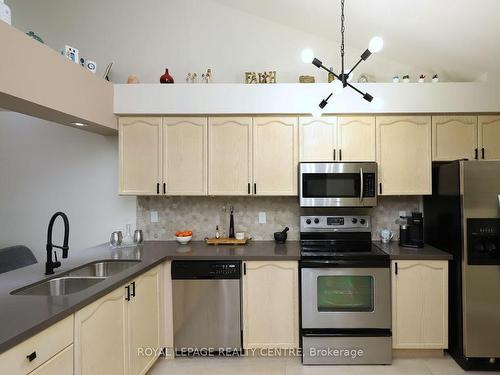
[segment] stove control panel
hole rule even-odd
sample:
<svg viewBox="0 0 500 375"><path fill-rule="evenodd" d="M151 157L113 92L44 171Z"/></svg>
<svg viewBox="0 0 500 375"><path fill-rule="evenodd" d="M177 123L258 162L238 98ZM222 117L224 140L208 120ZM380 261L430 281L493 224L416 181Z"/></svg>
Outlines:
<svg viewBox="0 0 500 375"><path fill-rule="evenodd" d="M359 232L371 231L371 221L370 216L301 216L300 221L300 226L301 232L321 232L344 231L361 231Z"/></svg>

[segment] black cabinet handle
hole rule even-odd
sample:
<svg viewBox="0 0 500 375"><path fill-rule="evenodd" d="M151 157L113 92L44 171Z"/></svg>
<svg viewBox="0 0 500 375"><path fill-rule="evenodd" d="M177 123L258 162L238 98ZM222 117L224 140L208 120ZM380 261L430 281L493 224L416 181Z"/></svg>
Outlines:
<svg viewBox="0 0 500 375"><path fill-rule="evenodd" d="M157 194L160 194L160 183L157 183Z"/></svg>
<svg viewBox="0 0 500 375"><path fill-rule="evenodd" d="M248 183L247 190L248 194L251 194L251 190L250 183Z"/></svg>
<svg viewBox="0 0 500 375"><path fill-rule="evenodd" d="M130 285L128 285L125 287L126 291L126 295L125 299L126 301L130 301L130 296L131 298L130 291Z"/></svg>
<svg viewBox="0 0 500 375"><path fill-rule="evenodd" d="M32 362L35 358L36 360L37 356L36 351L35 351L30 354L25 357L30 361L28 362Z"/></svg>
<svg viewBox="0 0 500 375"><path fill-rule="evenodd" d="M477 161L478 157L478 150L476 147L475 152L475 158Z"/></svg>
<svg viewBox="0 0 500 375"><path fill-rule="evenodd" d="M163 186L163 194L166 194L166 184L164 181Z"/></svg>
<svg viewBox="0 0 500 375"><path fill-rule="evenodd" d="M395 275L398 275L398 264L399 263L395 262Z"/></svg>
<svg viewBox="0 0 500 375"><path fill-rule="evenodd" d="M256 182L255 184L254 182L254 194L257 194Z"/></svg>
<svg viewBox="0 0 500 375"><path fill-rule="evenodd" d="M342 151L343 150L339 149L339 160L342 161Z"/></svg>
<svg viewBox="0 0 500 375"><path fill-rule="evenodd" d="M382 183L379 183L379 194L382 194Z"/></svg>
<svg viewBox="0 0 500 375"><path fill-rule="evenodd" d="M482 159L485 159L485 150L484 146L481 150L482 154Z"/></svg>
<svg viewBox="0 0 500 375"><path fill-rule="evenodd" d="M243 266L243 274L246 275L246 264L244 261Z"/></svg>
<svg viewBox="0 0 500 375"><path fill-rule="evenodd" d="M131 288L132 286L131 293L131 297L135 297L136 295L136 286L135 281L131 283Z"/></svg>
<svg viewBox="0 0 500 375"><path fill-rule="evenodd" d="M333 159L335 162L336 158L336 149L333 149Z"/></svg>

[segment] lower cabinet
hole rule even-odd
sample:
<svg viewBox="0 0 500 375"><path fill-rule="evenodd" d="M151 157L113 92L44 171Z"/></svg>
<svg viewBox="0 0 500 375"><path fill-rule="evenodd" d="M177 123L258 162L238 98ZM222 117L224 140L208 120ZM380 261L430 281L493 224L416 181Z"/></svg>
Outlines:
<svg viewBox="0 0 500 375"><path fill-rule="evenodd" d="M96 374L100 373L109 375L116 374L145 374L155 361L157 357L158 351L151 355L150 350L159 348L160 342L160 265L138 277L124 287L119 288L75 313L75 375Z"/></svg>
<svg viewBox="0 0 500 375"><path fill-rule="evenodd" d="M392 309L393 349L446 349L448 345L448 261L392 261L391 267L392 275Z"/></svg>
<svg viewBox="0 0 500 375"><path fill-rule="evenodd" d="M259 261L249 261L244 263L243 288L243 345L244 349L263 348L298 348L299 342L299 322L298 301L299 297L298 284L298 261L277 261L273 262Z"/></svg>

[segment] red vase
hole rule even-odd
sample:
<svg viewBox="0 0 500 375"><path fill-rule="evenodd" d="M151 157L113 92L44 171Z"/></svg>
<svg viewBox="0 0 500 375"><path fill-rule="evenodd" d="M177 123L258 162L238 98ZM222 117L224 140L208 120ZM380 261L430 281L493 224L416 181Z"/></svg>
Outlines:
<svg viewBox="0 0 500 375"><path fill-rule="evenodd" d="M165 72L160 78L160 83L165 84L169 84L174 83L174 79L173 78L169 73L168 68L167 69L166 67Z"/></svg>

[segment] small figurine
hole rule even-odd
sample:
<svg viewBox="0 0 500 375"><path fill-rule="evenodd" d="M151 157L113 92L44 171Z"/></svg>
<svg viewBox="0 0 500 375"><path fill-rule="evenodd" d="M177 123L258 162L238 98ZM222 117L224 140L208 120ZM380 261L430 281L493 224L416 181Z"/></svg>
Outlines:
<svg viewBox="0 0 500 375"><path fill-rule="evenodd" d="M187 82L185 83L190 83L191 79L191 73L188 73L185 80Z"/></svg>
<svg viewBox="0 0 500 375"><path fill-rule="evenodd" d="M433 83L437 83L439 82L439 78L438 74L434 74L432 77L432 81Z"/></svg>
<svg viewBox="0 0 500 375"><path fill-rule="evenodd" d="M423 74L422 73L419 77L418 82L420 83L424 83L425 81L426 76Z"/></svg>
<svg viewBox="0 0 500 375"><path fill-rule="evenodd" d="M403 76L403 82L405 83L409 83L410 81L410 76L407 74Z"/></svg>
<svg viewBox="0 0 500 375"><path fill-rule="evenodd" d="M127 84L136 84L140 83L138 77L139 76L131 74L133 75L129 75L127 80Z"/></svg>
<svg viewBox="0 0 500 375"><path fill-rule="evenodd" d="M394 75L392 79L393 83L400 83L400 79L398 75Z"/></svg>
<svg viewBox="0 0 500 375"><path fill-rule="evenodd" d="M198 77L197 73L193 73L191 76L191 83L198 83Z"/></svg>
<svg viewBox="0 0 500 375"><path fill-rule="evenodd" d="M212 83L212 72L210 68L208 69L207 70L207 71L205 75L205 83Z"/></svg>
<svg viewBox="0 0 500 375"><path fill-rule="evenodd" d="M165 72L160 78L160 83L165 84L172 84L174 83L174 79L173 78L169 73L168 67L167 69L166 67Z"/></svg>

